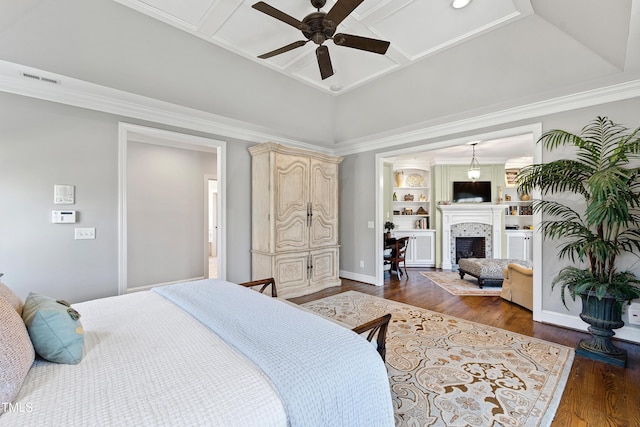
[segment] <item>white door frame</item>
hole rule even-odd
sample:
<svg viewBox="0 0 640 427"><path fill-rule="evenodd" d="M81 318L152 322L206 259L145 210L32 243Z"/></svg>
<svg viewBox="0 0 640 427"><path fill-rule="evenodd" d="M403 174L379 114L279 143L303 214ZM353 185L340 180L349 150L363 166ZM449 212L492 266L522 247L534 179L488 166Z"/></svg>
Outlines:
<svg viewBox="0 0 640 427"><path fill-rule="evenodd" d="M210 227L211 208L210 203L212 196L209 186L210 181L218 181L217 175L210 175L208 174L204 176L204 186L205 216L204 232L205 234L205 247L206 245L205 256L206 260L205 267L205 277L209 278L209 258L211 257L209 243ZM216 189L215 196L215 230L214 232L217 246L217 230L218 228L217 213L218 213L217 209L218 201L217 203L218 193ZM220 266L220 259L217 254L217 247L216 245L216 262L218 269Z"/></svg>
<svg viewBox="0 0 640 427"><path fill-rule="evenodd" d="M218 278L226 280L226 263L221 261L226 260L226 183L225 179L226 171L226 142L197 136L127 123L119 121L118 178L118 294L123 294L127 292L127 196L127 153L128 143L134 133L136 137L136 141L173 147L216 152L217 156L218 204L217 208L218 230L217 236L218 258ZM208 249L205 258L208 264ZM208 269L207 263L204 270Z"/></svg>

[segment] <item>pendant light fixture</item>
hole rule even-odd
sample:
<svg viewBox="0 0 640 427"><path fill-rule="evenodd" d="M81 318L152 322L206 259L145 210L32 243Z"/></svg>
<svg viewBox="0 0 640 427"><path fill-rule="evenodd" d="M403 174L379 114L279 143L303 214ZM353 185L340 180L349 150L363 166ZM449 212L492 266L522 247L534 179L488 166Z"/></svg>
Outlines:
<svg viewBox="0 0 640 427"><path fill-rule="evenodd" d="M472 142L474 143L471 143L473 149L473 153L471 162L468 171L467 175L469 180L474 181L478 180L480 177L480 167L475 155L475 147L477 144L477 142Z"/></svg>

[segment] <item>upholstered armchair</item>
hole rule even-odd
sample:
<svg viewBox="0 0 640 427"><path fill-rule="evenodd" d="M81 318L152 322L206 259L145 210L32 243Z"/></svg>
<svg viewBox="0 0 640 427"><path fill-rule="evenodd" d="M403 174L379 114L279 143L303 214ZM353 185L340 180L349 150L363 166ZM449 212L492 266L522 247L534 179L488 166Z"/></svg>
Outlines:
<svg viewBox="0 0 640 427"><path fill-rule="evenodd" d="M501 293L501 297L531 310L533 309L533 270L510 262L504 270L504 279Z"/></svg>

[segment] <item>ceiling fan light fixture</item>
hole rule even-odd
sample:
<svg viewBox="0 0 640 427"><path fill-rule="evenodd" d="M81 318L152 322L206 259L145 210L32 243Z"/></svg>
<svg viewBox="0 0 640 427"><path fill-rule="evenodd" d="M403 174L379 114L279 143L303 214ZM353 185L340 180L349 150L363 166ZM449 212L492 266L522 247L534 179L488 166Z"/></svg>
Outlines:
<svg viewBox="0 0 640 427"><path fill-rule="evenodd" d="M454 9L460 9L465 7L469 5L471 1L472 0L453 0L451 4Z"/></svg>
<svg viewBox="0 0 640 427"><path fill-rule="evenodd" d="M476 158L475 153L475 147L477 144L477 142L475 142L471 144L473 148L473 153L472 158L467 174L469 180L474 181L478 180L480 177L480 166Z"/></svg>
<svg viewBox="0 0 640 427"><path fill-rule="evenodd" d="M327 14L319 9L326 4L326 0L310 0L312 5L318 11L307 14L301 21L262 1L253 4L252 8L270 16L301 31L306 40L300 40L258 56L261 60L273 57L303 46L310 40L317 45L316 56L322 81L330 77L334 74L328 48L323 44L328 40L333 40L335 45L385 55L391 42L382 40L349 34L335 34L336 28L365 0L336 0Z"/></svg>
<svg viewBox="0 0 640 427"><path fill-rule="evenodd" d="M317 32L312 35L311 39L315 44L320 45L326 41L326 38L324 34L320 32Z"/></svg>

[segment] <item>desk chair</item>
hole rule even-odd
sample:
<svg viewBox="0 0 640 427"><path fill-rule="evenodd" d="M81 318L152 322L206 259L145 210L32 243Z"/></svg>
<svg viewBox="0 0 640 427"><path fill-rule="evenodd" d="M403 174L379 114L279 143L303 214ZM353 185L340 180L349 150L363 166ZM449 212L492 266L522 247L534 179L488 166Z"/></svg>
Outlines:
<svg viewBox="0 0 640 427"><path fill-rule="evenodd" d="M408 279L405 260L406 253L409 237L403 237L398 239L390 245L391 249L390 254L384 254L384 264L390 264L390 271L396 271L398 278L402 278L402 271L400 268L400 263L402 263L404 268L404 272Z"/></svg>

